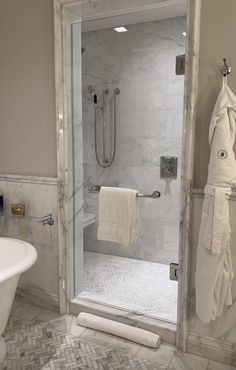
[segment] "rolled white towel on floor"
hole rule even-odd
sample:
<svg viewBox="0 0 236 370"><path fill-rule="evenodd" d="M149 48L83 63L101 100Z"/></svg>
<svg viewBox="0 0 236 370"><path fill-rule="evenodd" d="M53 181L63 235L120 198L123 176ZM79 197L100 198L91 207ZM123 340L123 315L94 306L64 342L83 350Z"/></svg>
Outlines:
<svg viewBox="0 0 236 370"><path fill-rule="evenodd" d="M127 325L119 322L107 319L94 315L82 312L78 315L77 322L79 325L90 328L117 336L123 338L127 339L140 344L151 347L158 348L160 345L161 338L157 334L132 326Z"/></svg>

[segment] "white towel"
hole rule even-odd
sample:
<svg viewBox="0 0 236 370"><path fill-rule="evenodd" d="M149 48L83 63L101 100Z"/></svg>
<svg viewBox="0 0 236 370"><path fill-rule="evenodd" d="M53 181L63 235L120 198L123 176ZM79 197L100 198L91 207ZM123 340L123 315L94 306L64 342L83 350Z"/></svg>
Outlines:
<svg viewBox="0 0 236 370"><path fill-rule="evenodd" d="M127 247L135 241L138 237L139 212L137 191L124 188L102 187L99 194L99 204L98 227L98 231L97 236L98 240L105 240L119 243Z"/></svg>
<svg viewBox="0 0 236 370"><path fill-rule="evenodd" d="M206 185L204 191L205 195L202 210L202 216L199 234L199 244L202 244L207 250L213 254L221 254L225 249L227 244L229 244L230 236L229 211L229 197L231 194L231 188L215 187L210 185Z"/></svg>
<svg viewBox="0 0 236 370"><path fill-rule="evenodd" d="M78 325L85 327L90 328L121 337L150 347L159 348L161 340L160 336L156 334L149 331L115 321L103 318L98 316L83 312L78 315L77 321Z"/></svg>

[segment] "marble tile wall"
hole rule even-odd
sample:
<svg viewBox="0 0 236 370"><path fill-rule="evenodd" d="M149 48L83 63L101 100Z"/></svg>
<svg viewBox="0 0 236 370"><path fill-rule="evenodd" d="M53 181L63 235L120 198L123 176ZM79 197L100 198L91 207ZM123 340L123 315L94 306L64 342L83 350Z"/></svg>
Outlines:
<svg viewBox="0 0 236 370"><path fill-rule="evenodd" d="M184 81L182 76L175 76L175 56L185 53L185 39L182 33L185 29L185 17L180 17L147 23L128 26L128 32L119 34L111 29L82 33L82 46L87 49L82 58L83 108L84 205L85 211L97 214L98 198L97 194L88 194L87 189L94 184L135 188L141 192L150 193L156 189L162 192L160 200L140 199L140 235L138 241L128 249L112 243L96 241L97 223L84 231L85 249L105 253L164 263L177 262L178 258L178 240L180 176L175 180L167 181L160 178L160 156L178 156L180 165L181 149L183 98ZM109 88L111 92L116 87L120 88L121 93L117 98L117 148L115 160L110 168L104 169L97 165L94 150L94 116L93 97L88 91L89 84L93 86L100 97L103 88ZM109 95L108 100L108 108L112 114L112 101Z"/></svg>
<svg viewBox="0 0 236 370"><path fill-rule="evenodd" d="M197 317L195 311L195 281L196 259L198 236L200 224L203 198L203 191L195 191L193 195L193 229L192 233L191 268L191 287L190 296L191 300L190 311L190 323L189 330L194 333L200 335L217 339L219 339L221 344L225 342L236 343L236 314L231 315L230 319L226 321L225 316L228 310L226 309L222 316L215 321L208 324L202 323ZM231 250L234 272L236 273L236 248L235 250L236 238L236 216L235 218L236 210L236 195L234 192L230 200L230 213L231 235ZM236 274L235 275L232 285L232 293L234 304L235 306L236 296Z"/></svg>
<svg viewBox="0 0 236 370"><path fill-rule="evenodd" d="M128 0L130 1L124 0L103 0L95 1L97 0L93 0L83 4L82 5L83 16L86 17L92 16L99 14L103 14L114 12L121 9L123 10L130 9L134 10L135 9L141 9L145 6L150 6L158 4L156 3L169 3L169 0Z"/></svg>
<svg viewBox="0 0 236 370"><path fill-rule="evenodd" d="M37 250L38 254L38 258L34 266L22 275L19 282L18 292L25 301L33 302L44 305L45 307L54 308L58 306L58 260L57 215L57 182L56 178L47 178L24 176L11 176L0 176L0 194L4 196L5 210L6 215L0 215L0 236L4 236L21 239L29 242L33 244ZM12 217L10 213L12 203L24 203L26 208L26 217L22 218ZM54 226L43 225L38 222L42 216L47 215L51 213L55 221Z"/></svg>

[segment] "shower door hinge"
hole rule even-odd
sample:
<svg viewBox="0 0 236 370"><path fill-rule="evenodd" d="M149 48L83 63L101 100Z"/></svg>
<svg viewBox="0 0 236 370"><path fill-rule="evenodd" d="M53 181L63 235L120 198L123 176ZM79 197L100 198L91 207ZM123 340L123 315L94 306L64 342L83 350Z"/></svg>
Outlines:
<svg viewBox="0 0 236 370"><path fill-rule="evenodd" d="M175 70L176 75L184 75L185 73L185 53L184 55L180 55L176 56L176 72Z"/></svg>
<svg viewBox="0 0 236 370"><path fill-rule="evenodd" d="M173 280L178 281L179 268L179 264L175 263L171 263L170 266L170 280Z"/></svg>

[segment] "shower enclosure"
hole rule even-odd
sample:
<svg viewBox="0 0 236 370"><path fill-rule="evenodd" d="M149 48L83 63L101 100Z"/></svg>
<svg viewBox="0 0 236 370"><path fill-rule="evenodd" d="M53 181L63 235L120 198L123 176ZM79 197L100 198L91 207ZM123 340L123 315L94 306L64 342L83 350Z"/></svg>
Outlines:
<svg viewBox="0 0 236 370"><path fill-rule="evenodd" d="M81 190L75 201L83 207L83 229L79 220L74 219L75 236L74 240L75 268L75 294L80 301L100 304L175 323L177 310L177 281L169 279L170 263L178 264L180 183L180 167L177 175L168 170L176 158L181 163L184 75L176 75L176 56L185 54L185 16L149 21L144 16L143 21L136 22L134 13L132 21L124 26L127 31L122 33L115 32L116 19L108 19L93 23L89 22L73 25L73 77L81 80L82 100L81 135L78 142L79 132L74 134L74 155L83 159L83 174L74 169L75 175L83 178L83 200ZM111 186L132 188L143 194L151 194L155 191L161 192L161 197L139 198L140 215L139 238L134 244L127 248L116 243L97 240L98 208L98 190L100 186ZM78 105L76 91L73 104L76 117L81 115L81 111ZM81 258L85 262L81 270ZM82 71L78 70L78 65L82 65ZM82 37L80 32L82 26Z"/></svg>

